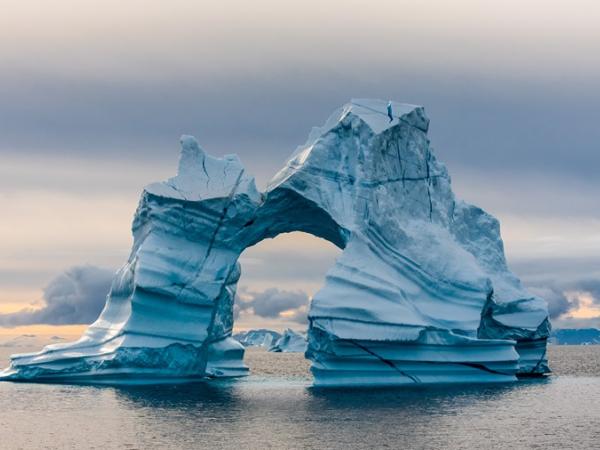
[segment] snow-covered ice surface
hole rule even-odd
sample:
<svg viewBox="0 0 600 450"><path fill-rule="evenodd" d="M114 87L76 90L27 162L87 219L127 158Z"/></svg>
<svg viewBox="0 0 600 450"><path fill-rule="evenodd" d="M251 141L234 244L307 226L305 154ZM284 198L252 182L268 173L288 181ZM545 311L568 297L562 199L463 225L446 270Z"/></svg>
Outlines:
<svg viewBox="0 0 600 450"><path fill-rule="evenodd" d="M286 329L283 334L274 344L269 350L271 352L282 352L286 353L299 352L305 352L307 348L307 341L306 337L299 333L291 329Z"/></svg>
<svg viewBox="0 0 600 450"><path fill-rule="evenodd" d="M333 114L323 127L313 129L306 144L300 146L262 194L257 191L253 177L246 173L237 156L211 157L189 136L181 137L182 150L177 177L145 187L133 223L134 244L129 259L116 275L104 311L77 342L49 345L38 353L13 356L10 367L1 374L2 379L107 383L150 383L188 381L199 378L240 376L248 373L243 361L244 347L232 337L234 292L240 275L239 256L245 248L284 232L303 231L328 240L344 250L310 305L307 357L311 360L315 384L321 386L513 381L516 374L542 374L547 372L546 347L549 325L545 301L527 292L507 267L498 221L479 208L455 199L446 167L436 159L427 139L428 120L422 107L392 103L393 121L388 118L387 101L360 99L351 101Z"/></svg>

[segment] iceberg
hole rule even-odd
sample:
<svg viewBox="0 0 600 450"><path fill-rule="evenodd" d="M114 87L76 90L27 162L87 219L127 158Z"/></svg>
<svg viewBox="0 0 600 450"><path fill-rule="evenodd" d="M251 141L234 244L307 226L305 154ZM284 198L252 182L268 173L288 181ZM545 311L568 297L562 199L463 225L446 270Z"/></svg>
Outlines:
<svg viewBox="0 0 600 450"><path fill-rule="evenodd" d="M269 350L271 352L282 352L286 353L291 352L305 352L307 348L307 341L306 337L299 333L289 328L284 331L283 335L279 338Z"/></svg>
<svg viewBox="0 0 600 450"><path fill-rule="evenodd" d="M0 379L105 383L169 383L216 377L246 376L243 345L232 338L234 298L241 270L238 258L245 248L285 232L302 231L326 239L343 250L310 304L307 351L316 386L359 386L514 381L518 375L541 375L549 372L546 356L546 342L550 329L545 301L527 292L507 266L498 221L480 208L455 199L446 167L436 158L427 135L429 121L421 106L358 98L336 110L322 127L315 128L261 194L237 156L210 157L191 136L182 136L178 174L174 178L145 186L132 224L134 243L128 260L116 275L102 313L77 342L52 344L37 353L14 355Z"/></svg>
<svg viewBox="0 0 600 450"><path fill-rule="evenodd" d="M258 347L269 348L283 336L276 331L265 329L254 329L244 332L234 334L233 337L245 347Z"/></svg>

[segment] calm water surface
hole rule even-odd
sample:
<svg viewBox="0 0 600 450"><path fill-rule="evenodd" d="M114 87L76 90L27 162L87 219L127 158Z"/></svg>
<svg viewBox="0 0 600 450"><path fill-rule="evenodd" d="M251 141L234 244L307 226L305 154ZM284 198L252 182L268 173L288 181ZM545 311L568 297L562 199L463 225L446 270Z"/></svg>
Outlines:
<svg viewBox="0 0 600 450"><path fill-rule="evenodd" d="M302 355L286 355L252 351L248 353L248 362L256 374L242 380L191 385L127 388L32 384L0 383L0 448L99 448L159 449L226 448L242 449L287 448L437 448L441 449L600 448L600 347L552 347L549 356L557 374L547 380L527 381L509 385L377 390L373 391L347 390L323 391L311 389Z"/></svg>

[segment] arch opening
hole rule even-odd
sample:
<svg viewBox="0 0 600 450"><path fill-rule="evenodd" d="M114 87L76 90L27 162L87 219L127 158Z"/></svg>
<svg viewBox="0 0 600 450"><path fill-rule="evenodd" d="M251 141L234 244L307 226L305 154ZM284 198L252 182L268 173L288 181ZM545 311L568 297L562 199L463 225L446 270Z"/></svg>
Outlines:
<svg viewBox="0 0 600 450"><path fill-rule="evenodd" d="M245 249L238 260L241 267L241 276L237 284L237 290L233 308L233 332L244 344L247 351L244 359L247 365L260 372L260 362L264 360L255 356L257 346L267 351L276 344L276 340L288 329L305 336L307 331L310 303L315 293L324 286L327 271L335 264L335 260L341 253L340 248L329 241L306 232L297 231L277 234L274 238L266 238ZM298 352L297 344L293 349Z"/></svg>

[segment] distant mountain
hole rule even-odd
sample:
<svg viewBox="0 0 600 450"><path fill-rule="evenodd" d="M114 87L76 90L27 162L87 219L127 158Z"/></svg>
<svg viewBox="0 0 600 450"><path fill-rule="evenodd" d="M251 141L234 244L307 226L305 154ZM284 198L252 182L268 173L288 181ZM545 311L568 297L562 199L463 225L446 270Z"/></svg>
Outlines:
<svg viewBox="0 0 600 450"><path fill-rule="evenodd" d="M595 345L600 344L600 329L590 328L586 328L584 329L557 329L552 332L548 342L555 345Z"/></svg>

